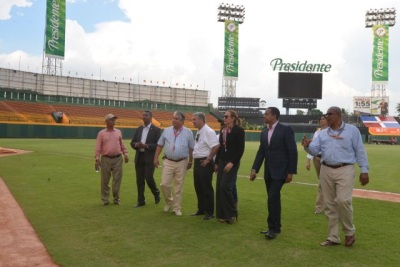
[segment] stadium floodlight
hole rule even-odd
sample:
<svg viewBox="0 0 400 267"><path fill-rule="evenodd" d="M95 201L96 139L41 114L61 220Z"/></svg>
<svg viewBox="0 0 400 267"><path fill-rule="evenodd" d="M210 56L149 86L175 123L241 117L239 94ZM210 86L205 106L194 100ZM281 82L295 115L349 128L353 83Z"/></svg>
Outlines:
<svg viewBox="0 0 400 267"><path fill-rule="evenodd" d="M395 22L396 16L396 9L394 8L387 8L385 9L382 8L378 9L371 9L367 11L366 10L365 21L365 26L366 28L370 28L374 26L375 25L387 25L391 27L395 25L396 21Z"/></svg>
<svg viewBox="0 0 400 267"><path fill-rule="evenodd" d="M245 13L245 7L242 5L229 4L225 3L221 3L218 8L217 18L218 22L232 21L240 24L244 23ZM237 76L235 80L230 77L224 77L222 87L222 95L225 97L236 97L236 84ZM239 28L235 26L234 28Z"/></svg>
<svg viewBox="0 0 400 267"><path fill-rule="evenodd" d="M241 24L244 22L245 14L245 7L242 5L238 5L222 3L219 5L218 10L217 18L218 22L224 22L228 20L235 21Z"/></svg>

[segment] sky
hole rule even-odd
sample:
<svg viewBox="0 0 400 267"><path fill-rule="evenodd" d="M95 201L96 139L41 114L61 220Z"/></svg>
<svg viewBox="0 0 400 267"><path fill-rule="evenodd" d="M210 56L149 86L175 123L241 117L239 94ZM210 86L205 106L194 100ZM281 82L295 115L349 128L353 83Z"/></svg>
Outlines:
<svg viewBox="0 0 400 267"><path fill-rule="evenodd" d="M217 8L223 2L215 0L118 0L66 0L66 31L65 58L63 62L63 75L123 82L130 80L134 83L163 82L167 85L177 86L210 91L210 103L217 107L218 98L222 96L224 38L224 24L217 21ZM289 64L296 61L332 65L330 72L324 73L322 99L317 101L317 108L324 112L331 106L337 106L353 112L353 96L371 96L371 78L373 37L371 28L365 28L365 12L372 8L395 8L400 12L400 2L396 0L334 0L289 0L271 1L249 0L231 0L225 3L245 5L245 22L239 26L239 77L236 90L236 97L256 97L266 101L268 106L277 106L283 114L287 111L282 106L282 99L278 99L278 71L274 71L270 64L273 59L280 58ZM42 68L46 4L44 0L0 0L0 67L40 73ZM386 94L389 98L389 115L398 115L395 109L400 100L400 27L398 23L389 30L389 80ZM289 114L295 114L297 110L291 109Z"/></svg>

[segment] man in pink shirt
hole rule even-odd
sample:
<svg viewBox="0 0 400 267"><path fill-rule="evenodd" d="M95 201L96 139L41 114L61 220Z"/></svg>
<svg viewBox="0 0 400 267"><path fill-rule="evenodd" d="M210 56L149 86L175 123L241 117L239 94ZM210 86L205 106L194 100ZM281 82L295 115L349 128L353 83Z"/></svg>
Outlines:
<svg viewBox="0 0 400 267"><path fill-rule="evenodd" d="M106 128L100 131L97 136L95 150L95 164L96 170L101 169L101 191L102 205L105 206L109 204L109 199L110 189L109 182L112 173L113 178L112 187L113 199L114 205L119 205L120 203L119 193L123 171L122 164L123 160L121 154L123 154L125 163L129 162L128 152L123 142L121 131L114 128L117 117L112 114L105 115Z"/></svg>

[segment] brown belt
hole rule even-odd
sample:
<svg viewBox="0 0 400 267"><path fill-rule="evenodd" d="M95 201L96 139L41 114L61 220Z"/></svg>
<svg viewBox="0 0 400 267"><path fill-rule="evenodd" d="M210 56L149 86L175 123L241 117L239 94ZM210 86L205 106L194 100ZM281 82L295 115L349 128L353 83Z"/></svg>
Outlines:
<svg viewBox="0 0 400 267"><path fill-rule="evenodd" d="M176 160L165 157L165 159L170 160L168 161L179 162L186 159L187 158L178 159Z"/></svg>
<svg viewBox="0 0 400 267"><path fill-rule="evenodd" d="M120 154L112 156L104 155L103 155L104 157L113 158L111 159L119 157L122 155Z"/></svg>
<svg viewBox="0 0 400 267"><path fill-rule="evenodd" d="M352 165L354 164L348 163L343 163L335 165L330 165L324 162L322 164L328 167L335 169L345 166Z"/></svg>

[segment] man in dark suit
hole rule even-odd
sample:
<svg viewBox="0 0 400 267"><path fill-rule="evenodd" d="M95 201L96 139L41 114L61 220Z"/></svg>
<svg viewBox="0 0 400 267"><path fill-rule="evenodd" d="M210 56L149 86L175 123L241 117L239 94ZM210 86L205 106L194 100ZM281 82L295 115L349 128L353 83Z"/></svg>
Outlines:
<svg viewBox="0 0 400 267"><path fill-rule="evenodd" d="M266 186L268 198L268 230L260 231L268 239L274 239L281 231L281 198L280 191L284 184L292 182L292 176L297 173L298 152L293 129L289 126L279 123L280 111L275 107L270 107L265 110L264 119L267 126L263 130L260 137L260 145L254 161L249 180L254 181L265 159L264 170L264 178Z"/></svg>
<svg viewBox="0 0 400 267"><path fill-rule="evenodd" d="M145 199L144 195L145 187L145 181L147 184L153 194L155 198L155 202L157 205L160 201L160 192L156 185L154 178L154 173L155 167L153 163L156 148L158 139L160 138L161 133L161 129L152 124L152 115L151 111L144 111L142 117L144 125L138 127L132 140L130 144L133 149L136 150L135 161L134 159L136 174L136 180L138 192L138 201L135 207L140 207L145 205Z"/></svg>

